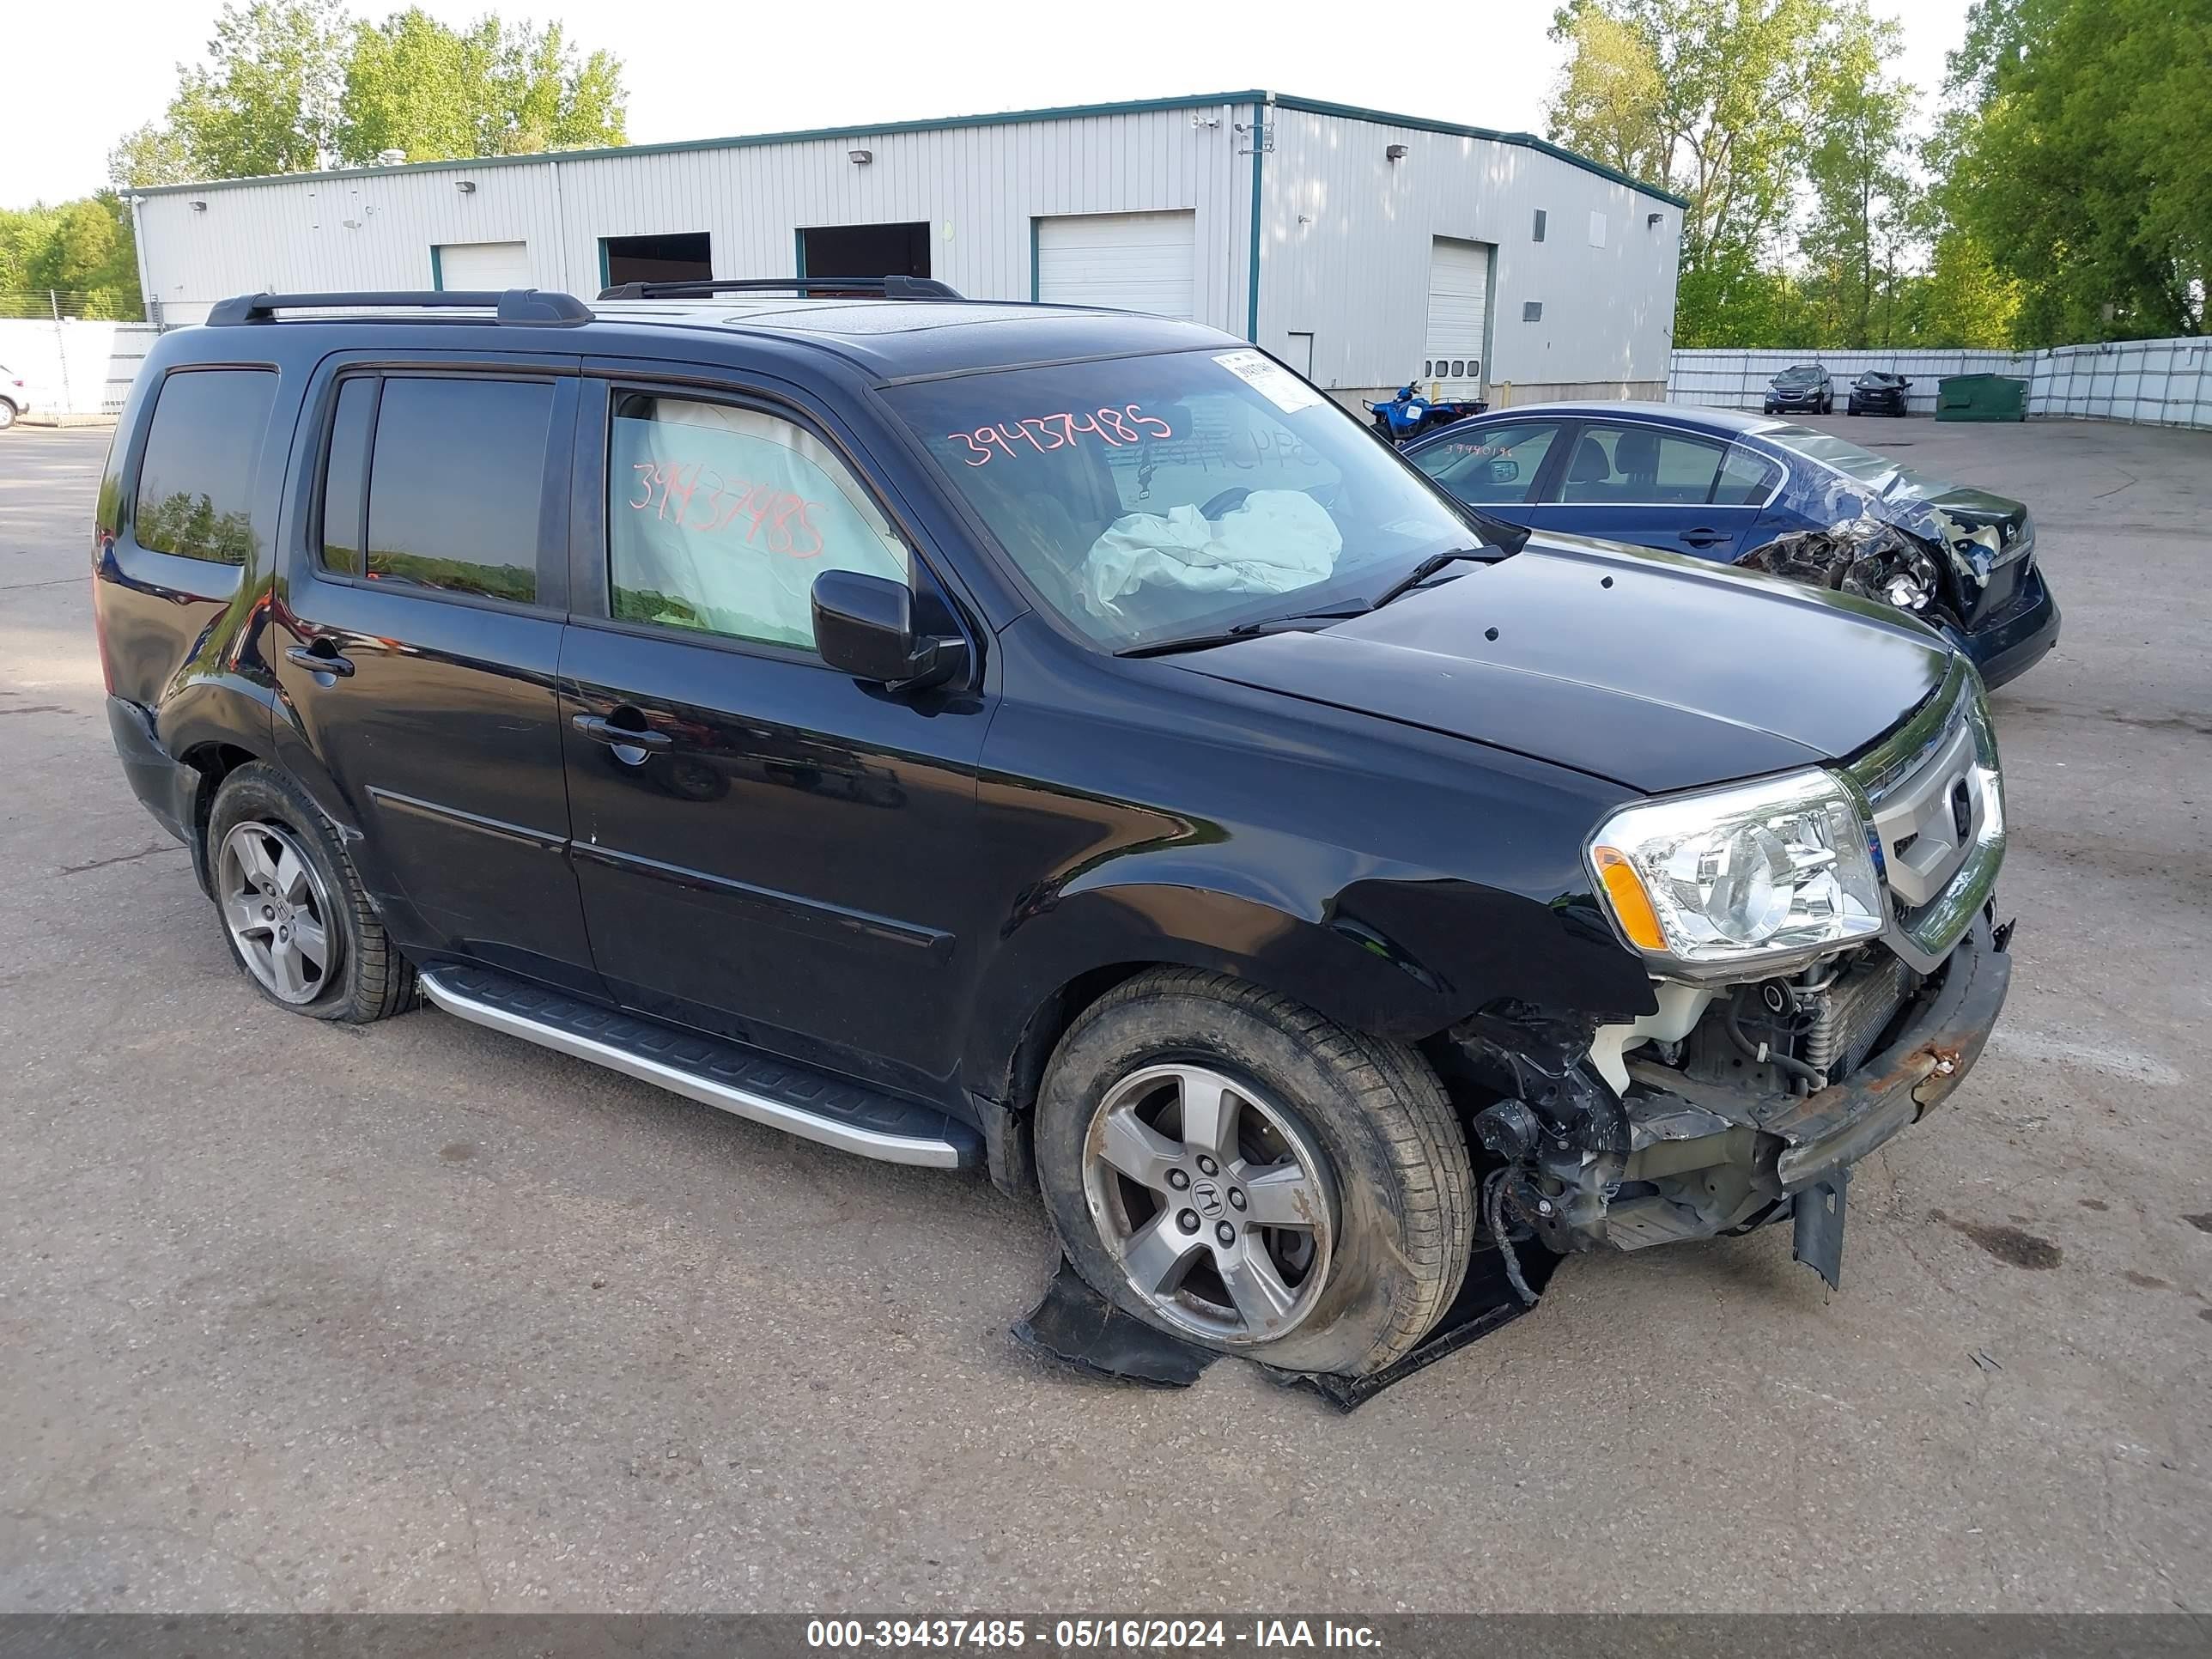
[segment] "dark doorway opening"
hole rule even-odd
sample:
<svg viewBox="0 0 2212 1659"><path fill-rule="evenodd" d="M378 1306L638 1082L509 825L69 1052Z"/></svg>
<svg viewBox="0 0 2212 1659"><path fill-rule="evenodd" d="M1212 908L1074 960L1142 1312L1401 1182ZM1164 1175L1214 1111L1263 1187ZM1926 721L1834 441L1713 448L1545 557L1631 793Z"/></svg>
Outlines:
<svg viewBox="0 0 2212 1659"><path fill-rule="evenodd" d="M601 240L603 273L606 285L612 286L631 282L660 282L708 279L713 276L708 233L606 237Z"/></svg>
<svg viewBox="0 0 2212 1659"><path fill-rule="evenodd" d="M930 276L928 223L919 222L803 228L799 232L801 275L811 276L880 276L896 275L924 277Z"/></svg>

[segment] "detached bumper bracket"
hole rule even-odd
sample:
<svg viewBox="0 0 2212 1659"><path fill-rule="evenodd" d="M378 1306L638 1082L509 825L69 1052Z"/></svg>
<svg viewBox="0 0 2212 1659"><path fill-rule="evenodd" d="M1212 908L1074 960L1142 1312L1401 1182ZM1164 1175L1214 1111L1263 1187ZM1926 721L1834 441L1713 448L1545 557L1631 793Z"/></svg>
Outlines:
<svg viewBox="0 0 2212 1659"><path fill-rule="evenodd" d="M1828 1171L1799 1191L1793 1200L1793 1260L1814 1268L1832 1289L1839 1289L1850 1166L1843 1165Z"/></svg>

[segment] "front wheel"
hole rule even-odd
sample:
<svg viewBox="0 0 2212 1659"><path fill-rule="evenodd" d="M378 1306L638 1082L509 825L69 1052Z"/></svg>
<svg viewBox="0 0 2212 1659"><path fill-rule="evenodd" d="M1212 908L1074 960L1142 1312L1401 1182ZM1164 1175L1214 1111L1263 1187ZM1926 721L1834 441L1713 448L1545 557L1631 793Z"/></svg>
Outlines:
<svg viewBox="0 0 2212 1659"><path fill-rule="evenodd" d="M15 424L18 412L15 404L4 398L0 398L0 430L7 429Z"/></svg>
<svg viewBox="0 0 2212 1659"><path fill-rule="evenodd" d="M1069 1259L1092 1287L1136 1317L1203 1346L1244 1354L1287 1370L1361 1375L1382 1368L1417 1346L1457 1292L1472 1247L1475 1209L1467 1142L1434 1073L1413 1049L1345 1030L1296 1002L1231 978L1191 969L1156 969L1124 983L1083 1013L1059 1044L1040 1094L1036 1133L1040 1181L1055 1231Z"/></svg>

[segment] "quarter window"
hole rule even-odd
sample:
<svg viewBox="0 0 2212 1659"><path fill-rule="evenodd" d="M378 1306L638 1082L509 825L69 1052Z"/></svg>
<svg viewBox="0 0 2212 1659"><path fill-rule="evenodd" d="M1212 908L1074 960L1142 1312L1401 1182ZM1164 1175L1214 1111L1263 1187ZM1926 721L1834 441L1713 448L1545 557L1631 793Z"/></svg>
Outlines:
<svg viewBox="0 0 2212 1659"><path fill-rule="evenodd" d="M267 370L216 369L170 374L160 390L140 468L133 514L132 534L139 545L155 551L230 565L244 565L252 549L251 496L258 453L275 397L277 376Z"/></svg>
<svg viewBox="0 0 2212 1659"><path fill-rule="evenodd" d="M537 548L554 388L549 382L392 376L382 381L370 462L364 575L368 580L530 604L537 599Z"/></svg>
<svg viewBox="0 0 2212 1659"><path fill-rule="evenodd" d="M908 551L866 490L829 445L793 422L752 409L668 396L627 392L617 398L612 425L608 508L611 608L616 617L811 650L815 648L810 598L813 579L824 569L851 570L902 581L910 579Z"/></svg>
<svg viewBox="0 0 2212 1659"><path fill-rule="evenodd" d="M1762 506L1780 480L1781 470L1773 461L1740 446L1731 447L1722 466L1711 498L1714 504L1734 506Z"/></svg>

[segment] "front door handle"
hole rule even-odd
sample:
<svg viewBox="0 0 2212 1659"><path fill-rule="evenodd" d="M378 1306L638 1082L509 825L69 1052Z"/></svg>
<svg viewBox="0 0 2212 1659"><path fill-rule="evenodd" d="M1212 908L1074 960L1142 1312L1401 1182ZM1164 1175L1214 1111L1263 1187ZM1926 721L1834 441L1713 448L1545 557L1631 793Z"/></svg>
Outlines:
<svg viewBox="0 0 2212 1659"><path fill-rule="evenodd" d="M319 674L343 678L351 676L355 671L353 662L334 650L319 651L312 647L294 646L286 651L287 660Z"/></svg>
<svg viewBox="0 0 2212 1659"><path fill-rule="evenodd" d="M1731 539L1729 532L1708 527L1696 527L1681 532L1679 538L1683 544L1694 547L1707 547Z"/></svg>
<svg viewBox="0 0 2212 1659"><path fill-rule="evenodd" d="M673 741L666 733L647 730L636 730L614 724L605 718L590 714L579 714L572 717L572 726L581 735L592 740L618 748L630 748L659 751L671 749Z"/></svg>

